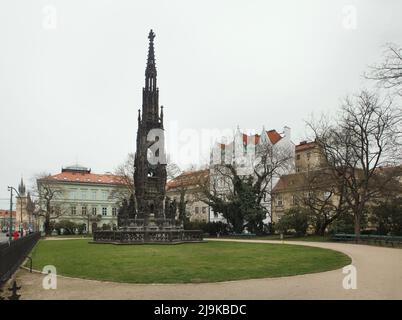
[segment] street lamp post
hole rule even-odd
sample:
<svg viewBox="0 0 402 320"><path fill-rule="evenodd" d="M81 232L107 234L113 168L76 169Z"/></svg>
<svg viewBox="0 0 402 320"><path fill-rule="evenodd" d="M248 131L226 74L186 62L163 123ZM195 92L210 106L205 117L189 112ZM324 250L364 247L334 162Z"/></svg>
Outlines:
<svg viewBox="0 0 402 320"><path fill-rule="evenodd" d="M8 191L10 191L10 218L9 235L9 241L12 241L12 232L13 228L12 223L12 217L13 199L13 192L14 190L19 197L20 197L20 195L18 191L13 187L12 186L8 186ZM17 219L17 214L15 218Z"/></svg>
<svg viewBox="0 0 402 320"><path fill-rule="evenodd" d="M12 201L13 197L13 189L9 187L8 186L8 191L10 191L11 192L10 197L10 212L9 210L10 215L9 230L9 241L12 241L12 228L13 230L12 223L12 213L13 205Z"/></svg>

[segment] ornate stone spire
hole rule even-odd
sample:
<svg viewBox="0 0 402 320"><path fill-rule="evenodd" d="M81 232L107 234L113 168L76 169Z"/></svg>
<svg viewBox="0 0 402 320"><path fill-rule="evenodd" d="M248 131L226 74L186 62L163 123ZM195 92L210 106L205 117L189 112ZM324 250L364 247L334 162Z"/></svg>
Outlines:
<svg viewBox="0 0 402 320"><path fill-rule="evenodd" d="M134 173L135 193L137 208L137 214L140 219L148 219L151 213L160 218L164 216L163 208L167 178L165 161L160 161L165 154L164 149L163 116L163 112L159 107L159 93L156 80L157 76L155 62L154 43L155 33L151 30L148 35L149 43L147 62L145 73L145 85L143 88L142 110L138 117L137 146L135 156L135 169ZM159 159L157 164L149 162L149 154L151 154ZM158 148L152 151L150 146L154 146ZM157 135L150 138L149 134L152 130L152 135ZM148 139L154 139L152 142Z"/></svg>
<svg viewBox="0 0 402 320"><path fill-rule="evenodd" d="M161 106L160 109L160 122L162 125L162 129L163 127L163 123L164 115L163 108L165 107Z"/></svg>
<svg viewBox="0 0 402 320"><path fill-rule="evenodd" d="M149 89L156 88L156 78L157 74L156 67L155 58L154 45L154 41L155 35L152 29L151 29L148 36L149 40L148 56L147 60L147 64L145 73L146 81L146 87L147 87L151 88ZM148 80L155 80L155 81L154 84L153 82Z"/></svg>
<svg viewBox="0 0 402 320"><path fill-rule="evenodd" d="M142 120L144 124L153 124L158 123L159 119L159 97L157 85L157 74L155 61L154 42L155 35L151 28L151 30L148 35L149 41L148 56L147 60L147 64L145 72L145 85L143 89Z"/></svg>

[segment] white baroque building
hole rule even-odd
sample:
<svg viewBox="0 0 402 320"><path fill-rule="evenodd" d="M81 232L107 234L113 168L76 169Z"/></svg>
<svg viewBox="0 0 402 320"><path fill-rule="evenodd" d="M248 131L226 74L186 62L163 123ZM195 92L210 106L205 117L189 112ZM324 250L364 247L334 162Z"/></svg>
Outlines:
<svg viewBox="0 0 402 320"><path fill-rule="evenodd" d="M81 225L83 225L85 231L92 232L97 229L108 228L113 229L117 227L117 218L119 195L126 193L128 194L128 188L121 177L111 174L96 174L91 172L91 169L79 166L71 166L62 169L61 173L38 179L37 182L39 197L39 202L41 207L46 206L46 187L50 190L57 190L56 194L51 201L51 213L52 221L69 220ZM44 219L42 218L38 223L39 230L43 232L43 225Z"/></svg>
<svg viewBox="0 0 402 320"><path fill-rule="evenodd" d="M230 192L231 182L223 177L220 164L225 163L230 163L235 164L238 173L243 176L254 175L254 170L256 162L255 157L256 150L261 150L261 148L268 147L272 148L272 153L278 156L282 155L286 155L287 159L287 164L270 179L270 183L266 186L262 205L266 207L268 211L272 212L271 203L271 191L279 180L281 175L293 173L295 169L295 160L294 155L295 145L291 140L291 129L285 126L283 132L278 133L275 129L267 131L264 127L260 134L249 135L241 132L239 126L236 130L231 141L227 142L216 143L211 150L210 171L210 189L214 188L220 196L224 197ZM214 212L211 208L210 213L209 221L214 222L221 221L225 221L221 214ZM263 223L271 223L270 219L268 215Z"/></svg>

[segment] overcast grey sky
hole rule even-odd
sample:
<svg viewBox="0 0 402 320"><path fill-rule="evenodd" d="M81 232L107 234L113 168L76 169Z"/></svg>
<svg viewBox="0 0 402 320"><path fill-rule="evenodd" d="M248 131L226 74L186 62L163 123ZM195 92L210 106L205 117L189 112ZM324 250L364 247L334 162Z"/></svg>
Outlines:
<svg viewBox="0 0 402 320"><path fill-rule="evenodd" d="M388 42L402 43L402 1L394 0L329 1L297 0L290 1L244 0L205 0L201 1L177 0L154 1L110 0L0 0L0 141L1 145L0 188L0 208L7 208L7 185L16 186L22 174L29 183L34 174L45 171L56 174L63 167L77 162L92 168L93 172L113 171L135 147L137 109L140 108L148 41L147 36L150 27L156 32L155 44L161 104L165 106L166 128L189 129L199 133L202 129L255 128L258 132L261 128L281 130L286 125L292 128L293 142L299 142L306 134L304 122L313 113L318 114L332 110L338 106L342 97L367 85L362 76L368 65L380 59L383 45ZM353 17L354 7L357 20Z"/></svg>

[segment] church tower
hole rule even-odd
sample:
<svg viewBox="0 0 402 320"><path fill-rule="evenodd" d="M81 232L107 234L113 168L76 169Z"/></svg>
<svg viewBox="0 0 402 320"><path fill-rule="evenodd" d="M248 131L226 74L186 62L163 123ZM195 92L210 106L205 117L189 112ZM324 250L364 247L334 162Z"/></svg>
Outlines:
<svg viewBox="0 0 402 320"><path fill-rule="evenodd" d="M157 86L157 74L155 61L154 44L155 33L151 30L149 33L149 45L147 63L145 73L145 85L143 89L142 104L142 110L138 110L138 129L137 133L134 175L135 192L137 212L137 218L144 218L147 220L151 213L156 218L164 218L164 213L163 206L165 195L166 177L166 159L164 145L163 116L163 106L159 107L159 90Z"/></svg>

